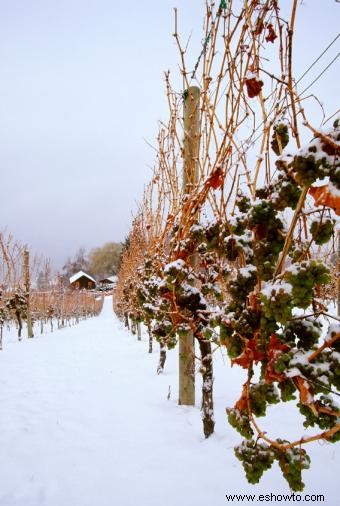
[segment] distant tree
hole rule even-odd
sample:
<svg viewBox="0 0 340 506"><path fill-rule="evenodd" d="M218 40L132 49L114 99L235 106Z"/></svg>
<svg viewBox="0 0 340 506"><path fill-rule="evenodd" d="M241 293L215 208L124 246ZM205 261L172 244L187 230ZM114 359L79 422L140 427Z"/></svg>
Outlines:
<svg viewBox="0 0 340 506"><path fill-rule="evenodd" d="M38 272L37 281L36 280L38 290L43 291L50 289L52 282L52 269L51 264L49 259L45 259L42 266Z"/></svg>
<svg viewBox="0 0 340 506"><path fill-rule="evenodd" d="M111 276L117 273L119 264L122 246L120 243L108 242L102 247L96 248L91 250L89 254L89 262L88 266L89 272L93 275L98 278L103 278Z"/></svg>
<svg viewBox="0 0 340 506"><path fill-rule="evenodd" d="M89 268L89 264L88 260L86 256L86 252L84 248L79 248L76 253L72 260L69 256L62 268L62 278L68 283L70 277L79 271L87 271Z"/></svg>

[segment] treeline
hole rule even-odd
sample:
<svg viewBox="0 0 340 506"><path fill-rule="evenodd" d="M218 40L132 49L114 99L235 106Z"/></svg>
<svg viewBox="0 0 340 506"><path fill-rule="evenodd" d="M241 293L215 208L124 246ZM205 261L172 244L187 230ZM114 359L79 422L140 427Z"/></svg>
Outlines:
<svg viewBox="0 0 340 506"><path fill-rule="evenodd" d="M88 273L97 279L103 279L117 274L121 262L123 246L122 243L109 242L100 247L92 249L87 253L84 248L79 248L73 258L69 257L63 266L61 275L65 283L68 283L70 277L77 272L82 270ZM40 278L43 283L45 273L41 272Z"/></svg>

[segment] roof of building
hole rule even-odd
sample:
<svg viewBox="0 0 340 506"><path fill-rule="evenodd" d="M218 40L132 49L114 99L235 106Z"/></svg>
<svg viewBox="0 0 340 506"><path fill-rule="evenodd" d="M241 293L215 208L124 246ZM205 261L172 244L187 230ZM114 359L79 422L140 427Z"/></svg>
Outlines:
<svg viewBox="0 0 340 506"><path fill-rule="evenodd" d="M118 276L115 275L111 276L104 278L98 281L101 283L103 283L107 282L112 283L112 284L117 282L118 278Z"/></svg>
<svg viewBox="0 0 340 506"><path fill-rule="evenodd" d="M79 272L70 277L69 280L71 284L78 280L82 277L84 276L95 283L96 283L94 278L88 274L83 271L79 271Z"/></svg>

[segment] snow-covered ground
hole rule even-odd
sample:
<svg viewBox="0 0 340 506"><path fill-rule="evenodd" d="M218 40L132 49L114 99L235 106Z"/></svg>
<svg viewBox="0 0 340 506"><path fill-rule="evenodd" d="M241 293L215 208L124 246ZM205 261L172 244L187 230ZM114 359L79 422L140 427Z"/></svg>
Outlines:
<svg viewBox="0 0 340 506"><path fill-rule="evenodd" d="M258 486L248 485L241 465L234 456L233 447L241 438L226 422L225 407L233 404L240 394L239 377L245 373L237 367L231 369L227 360L220 352L216 353L215 373L216 433L207 441L202 436L199 408L178 407L177 402L177 351L169 352L164 375L157 376L158 347L151 356L147 352L146 337L139 343L112 314L112 298L107 297L101 315L75 326L19 343L10 341L0 353L0 506L218 506L233 503L225 494L257 494L253 501L258 502L260 494L291 494L276 465L266 473ZM309 444L307 449L312 458L312 468L304 473L305 494L324 494L324 501L313 501L328 506L338 505L339 467L335 444ZM291 405L270 408L270 421L262 423L270 435L296 439L304 433L300 419ZM273 498L266 504L278 504L284 502L280 495L277 502ZM253 504L252 500L235 500L236 504Z"/></svg>

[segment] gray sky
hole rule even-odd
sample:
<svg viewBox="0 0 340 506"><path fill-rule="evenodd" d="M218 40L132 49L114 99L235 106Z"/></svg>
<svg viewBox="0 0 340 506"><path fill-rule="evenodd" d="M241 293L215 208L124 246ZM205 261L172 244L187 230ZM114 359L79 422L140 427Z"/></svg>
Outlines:
<svg viewBox="0 0 340 506"><path fill-rule="evenodd" d="M184 37L194 31L191 46L194 59L198 56L203 12L202 0L131 0L127 1L103 0L0 0L0 165L1 177L0 230L8 229L20 242L27 242L35 251L48 256L58 266L79 247L92 248L110 241L121 241L128 232L132 214L150 176L154 153L143 139L154 142L158 121L167 116L163 71L169 69L176 74L178 57L172 36L173 28L173 6L179 7L180 30ZM298 11L295 52L296 74L300 75L338 33L340 5L333 0L304 0ZM327 113L331 114L338 107L339 59L312 90L322 99ZM314 76L339 52L339 40L301 86L309 84Z"/></svg>

